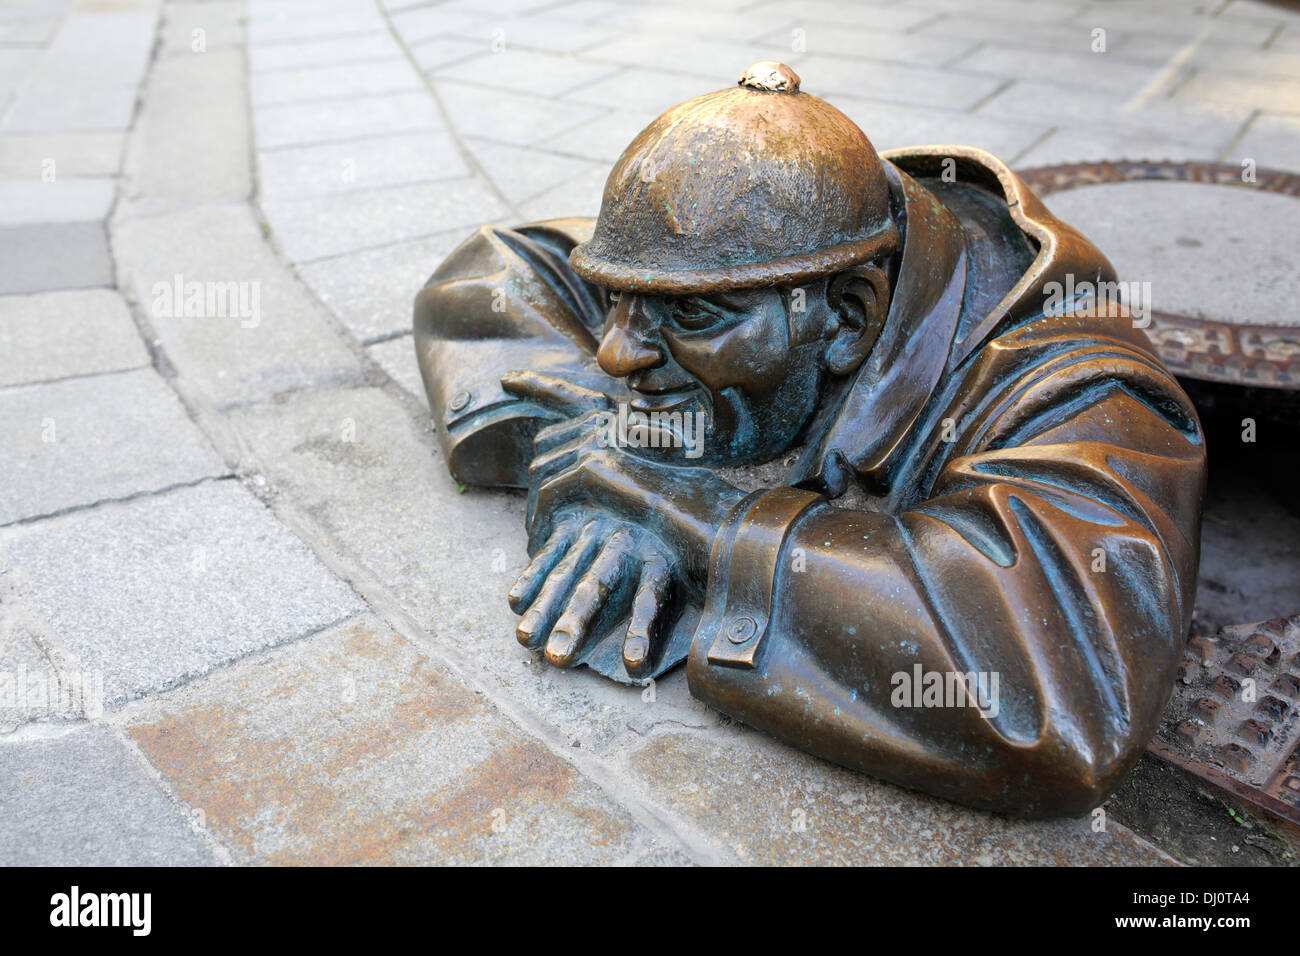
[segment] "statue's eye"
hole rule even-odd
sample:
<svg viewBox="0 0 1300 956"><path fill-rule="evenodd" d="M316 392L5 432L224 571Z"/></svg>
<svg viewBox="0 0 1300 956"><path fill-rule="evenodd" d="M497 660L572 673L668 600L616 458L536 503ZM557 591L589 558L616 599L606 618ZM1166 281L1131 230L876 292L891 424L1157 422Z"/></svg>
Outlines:
<svg viewBox="0 0 1300 956"><path fill-rule="evenodd" d="M618 304L621 299L621 292L618 290L608 290L608 300L611 307Z"/></svg>
<svg viewBox="0 0 1300 956"><path fill-rule="evenodd" d="M670 310L674 323L686 330L698 330L706 328L718 321L721 316L717 308L706 301L693 297L686 297L671 300Z"/></svg>

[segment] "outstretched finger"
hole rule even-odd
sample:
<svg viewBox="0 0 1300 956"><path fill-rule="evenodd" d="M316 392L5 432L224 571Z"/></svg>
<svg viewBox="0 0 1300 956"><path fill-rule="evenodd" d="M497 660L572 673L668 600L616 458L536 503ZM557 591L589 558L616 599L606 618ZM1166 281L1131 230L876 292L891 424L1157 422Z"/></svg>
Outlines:
<svg viewBox="0 0 1300 956"><path fill-rule="evenodd" d="M631 676L639 677L652 669L666 621L665 609L670 599L671 575L667 561L661 554L653 554L645 560L641 578L633 603L632 613L623 646L624 665Z"/></svg>
<svg viewBox="0 0 1300 956"><path fill-rule="evenodd" d="M515 613L521 613L534 602L536 596L547 576L567 551L575 535L575 529L568 527L560 527L553 533L545 546L534 555L528 566L520 575L508 593L508 601L511 608Z"/></svg>
<svg viewBox="0 0 1300 956"><path fill-rule="evenodd" d="M574 437L601 429L608 430L616 419L609 411L595 410L574 418L567 419L544 427L535 436L533 442L534 455L541 454L569 441Z"/></svg>
<svg viewBox="0 0 1300 956"><path fill-rule="evenodd" d="M605 606L611 593L619 584L627 566L627 534L621 531L614 534L574 588L564 612L554 626L546 647L546 656L549 662L558 666L568 666L580 650L587 637L592 623Z"/></svg>
<svg viewBox="0 0 1300 956"><path fill-rule="evenodd" d="M504 373L500 380L503 390L517 397L531 399L559 409L570 414L609 407L610 399L604 393L582 386L558 376L531 370L515 370Z"/></svg>
<svg viewBox="0 0 1300 956"><path fill-rule="evenodd" d="M537 597L517 625L517 638L526 648L535 649L544 643L575 582L585 570L600 545L600 522L593 520L584 525L573 545L548 574Z"/></svg>

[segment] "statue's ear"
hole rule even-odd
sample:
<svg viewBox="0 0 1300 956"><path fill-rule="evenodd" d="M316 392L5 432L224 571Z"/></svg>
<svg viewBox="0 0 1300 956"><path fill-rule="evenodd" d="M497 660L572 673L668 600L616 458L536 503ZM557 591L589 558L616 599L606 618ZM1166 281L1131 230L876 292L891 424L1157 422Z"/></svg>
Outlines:
<svg viewBox="0 0 1300 956"><path fill-rule="evenodd" d="M845 375L855 370L869 355L880 333L888 313L890 292L888 279L883 271L875 265L865 264L850 268L837 274L829 281L826 294L828 304L838 320L838 327L827 349L826 357L829 370L836 374Z"/></svg>

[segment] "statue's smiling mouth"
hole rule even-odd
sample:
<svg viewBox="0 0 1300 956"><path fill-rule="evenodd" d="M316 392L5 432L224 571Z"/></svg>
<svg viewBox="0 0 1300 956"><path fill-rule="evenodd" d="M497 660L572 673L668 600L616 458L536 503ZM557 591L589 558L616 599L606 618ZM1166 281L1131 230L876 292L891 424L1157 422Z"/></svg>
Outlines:
<svg viewBox="0 0 1300 956"><path fill-rule="evenodd" d="M697 396L698 387L692 382L659 390L645 390L637 388L630 388L629 406L636 411L647 412L664 412L679 408Z"/></svg>

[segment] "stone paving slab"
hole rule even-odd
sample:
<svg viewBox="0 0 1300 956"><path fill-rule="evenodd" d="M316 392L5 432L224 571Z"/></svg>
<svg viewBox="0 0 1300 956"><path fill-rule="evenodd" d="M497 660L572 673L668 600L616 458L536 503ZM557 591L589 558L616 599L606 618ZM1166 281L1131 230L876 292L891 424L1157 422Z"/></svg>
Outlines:
<svg viewBox="0 0 1300 956"><path fill-rule="evenodd" d="M97 222L107 217L114 199L114 181L106 178L91 179L58 178L49 182L38 179L0 181L0 228L39 223Z"/></svg>
<svg viewBox="0 0 1300 956"><path fill-rule="evenodd" d="M550 189L584 174L599 173L602 179L610 174L606 163L577 159L542 150L510 146L483 140L467 140L482 171L501 189L507 200L517 207Z"/></svg>
<svg viewBox="0 0 1300 956"><path fill-rule="evenodd" d="M541 97L503 92L473 85L441 80L437 88L451 121L462 136L477 137L510 144L526 146L579 127L583 128L582 136L589 135L591 123L599 129L609 109Z"/></svg>
<svg viewBox="0 0 1300 956"><path fill-rule="evenodd" d="M340 100L262 108L253 114L259 149L265 149L365 138L429 129L438 130L444 128L441 116L425 91L412 91L350 98Z"/></svg>
<svg viewBox="0 0 1300 956"><path fill-rule="evenodd" d="M260 77L253 91L253 104L255 109L301 102L398 92L422 89L422 83L418 75L404 59L394 59L372 63L344 63L278 70Z"/></svg>
<svg viewBox="0 0 1300 956"><path fill-rule="evenodd" d="M578 772L512 724L476 692L396 636L377 619L368 614L294 646L229 669L184 692L165 697L129 718L128 732L181 798L203 812L206 822L238 862L284 864L585 864L621 862L650 840L647 831Z"/></svg>
<svg viewBox="0 0 1300 956"><path fill-rule="evenodd" d="M424 131L259 152L260 198L271 201L322 197L341 193L467 177L470 171L454 141L443 132Z"/></svg>
<svg viewBox="0 0 1300 956"><path fill-rule="evenodd" d="M611 75L619 67L585 62L567 56L508 48L499 53L488 52L435 71L435 77L548 96L555 96Z"/></svg>
<svg viewBox="0 0 1300 956"><path fill-rule="evenodd" d="M305 300L297 283L281 269L246 205L236 204L200 207L121 222L115 232L115 246L125 286L151 322L170 361L215 409L256 400L314 383L346 381L359 373L356 356L340 341L327 320ZM204 300L187 310L185 286L200 282ZM175 294L177 276L181 279L182 295Z"/></svg>
<svg viewBox="0 0 1300 956"><path fill-rule="evenodd" d="M333 259L326 259L299 267L298 274L327 307L332 310L360 342L367 343L379 338L411 330L414 297L436 268L469 234L466 230L458 229L428 237L352 253Z"/></svg>
<svg viewBox="0 0 1300 956"><path fill-rule="evenodd" d="M128 162L130 173L126 193L136 213L201 203L248 199L252 189L249 165L250 125L245 102L247 87L243 54L239 49L218 49L203 53L188 53L159 59L150 75Z"/></svg>
<svg viewBox="0 0 1300 956"><path fill-rule="evenodd" d="M7 359L0 367L0 387L54 380L66 377L132 369L149 364L149 357L124 300L117 292L106 289L49 293L38 295L0 297L0 354Z"/></svg>
<svg viewBox="0 0 1300 956"><path fill-rule="evenodd" d="M52 167L55 176L96 178L116 175L120 169L125 135L120 132L42 133L19 134L6 131L0 134L0 177L11 179L39 179Z"/></svg>
<svg viewBox="0 0 1300 956"><path fill-rule="evenodd" d="M26 722L61 716L71 710L74 718L82 715L76 709L87 699L73 695L71 686L64 694L60 670L55 667L38 641L42 631L40 623L32 620L32 607L18 592L17 579L21 574L4 554L0 554L0 735L7 735ZM102 698L92 697L91 709L103 704ZM92 696L99 688L92 682Z"/></svg>
<svg viewBox="0 0 1300 956"><path fill-rule="evenodd" d="M295 43L255 44L248 48L250 71L256 73L296 69L311 66L400 59L402 51L387 30L378 29L374 32L336 37L329 36L314 38Z"/></svg>
<svg viewBox="0 0 1300 956"><path fill-rule="evenodd" d="M46 223L0 228L0 295L54 290L109 286L113 284L113 265L103 224L98 222Z"/></svg>
<svg viewBox="0 0 1300 956"><path fill-rule="evenodd" d="M1174 862L1115 822L1099 833L1091 830L1092 818L1029 823L960 808L954 804L895 787L785 749L755 733L738 728L704 737L674 730L656 735L628 756L628 768L664 805L715 837L746 863L765 865L1097 865L1164 866Z"/></svg>
<svg viewBox="0 0 1300 956"><path fill-rule="evenodd" d="M227 469L152 367L135 370L0 390L0 474L5 475L5 493L0 498L0 525L106 500L120 498L225 473Z"/></svg>
<svg viewBox="0 0 1300 956"><path fill-rule="evenodd" d="M160 37L160 54L164 56L177 55L182 56L244 46L246 32L247 4L242 0L204 0L200 2L171 4L167 6Z"/></svg>
<svg viewBox="0 0 1300 956"><path fill-rule="evenodd" d="M28 578L31 595L64 645L78 658L82 670L102 674L105 706L114 707L143 694L166 689L252 652L298 638L358 612L364 606L347 585L337 579L238 482L225 479L28 526L11 534L7 549Z"/></svg>
<svg viewBox="0 0 1300 956"><path fill-rule="evenodd" d="M84 727L45 738L0 741L0 862L7 866L194 866L216 864L213 853L193 831L183 813L167 799L140 764L108 727Z"/></svg>
<svg viewBox="0 0 1300 956"><path fill-rule="evenodd" d="M416 356L412 335L408 334L369 346L367 352L393 380L419 402L426 401L423 383Z"/></svg>
<svg viewBox="0 0 1300 956"><path fill-rule="evenodd" d="M290 262L299 263L459 228L469 229L483 222L498 219L507 211L505 205L478 179L465 178L346 193L324 199L266 200L261 206L277 237L278 246Z"/></svg>

